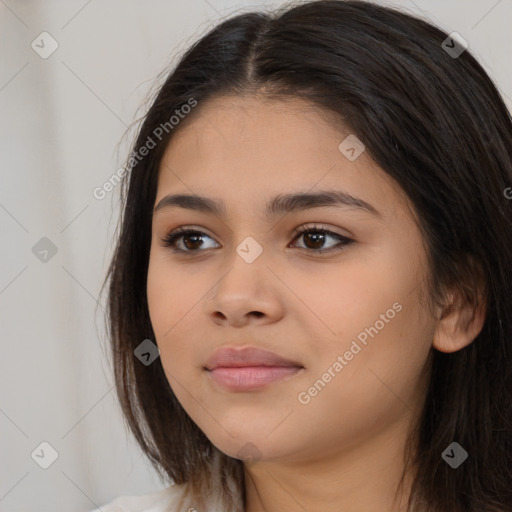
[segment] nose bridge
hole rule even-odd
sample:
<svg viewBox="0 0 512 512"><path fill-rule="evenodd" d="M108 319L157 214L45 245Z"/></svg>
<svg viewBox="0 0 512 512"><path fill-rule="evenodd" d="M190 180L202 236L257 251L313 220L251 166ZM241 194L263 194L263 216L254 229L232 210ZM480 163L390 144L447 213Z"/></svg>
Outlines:
<svg viewBox="0 0 512 512"><path fill-rule="evenodd" d="M230 258L228 258L227 264L229 268L226 274L220 284L222 285L222 281L234 281L235 286L241 286L245 293L254 294L256 288L265 282L265 274L269 273L266 267L268 259L262 244L252 235L246 236L235 246ZM242 283L237 281L242 279Z"/></svg>
<svg viewBox="0 0 512 512"><path fill-rule="evenodd" d="M255 314L259 317L273 317L275 313L275 306L279 309L278 305L279 301L275 295L275 288L271 281L276 279L267 267L268 259L263 247L253 235L245 236L235 247L229 258L224 261L222 276L213 289L205 306L205 312L217 319L221 316L236 325L240 325L246 321L249 313Z"/></svg>
<svg viewBox="0 0 512 512"><path fill-rule="evenodd" d="M270 249L267 243L271 238L273 227L268 218L261 214L262 209L262 205L250 203L250 198L246 198L248 199L238 204L237 210L231 212L230 222L230 245L233 249L234 253L228 259L230 264L234 264L239 257L245 264L250 266L257 262L261 263L262 260L267 260L267 255L266 251ZM264 251L264 245L267 246Z"/></svg>

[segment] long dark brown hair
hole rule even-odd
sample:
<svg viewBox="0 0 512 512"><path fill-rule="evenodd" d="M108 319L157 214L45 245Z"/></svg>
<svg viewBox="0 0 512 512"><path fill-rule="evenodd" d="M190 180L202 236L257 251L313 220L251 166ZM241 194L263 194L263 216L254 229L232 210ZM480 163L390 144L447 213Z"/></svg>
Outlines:
<svg viewBox="0 0 512 512"><path fill-rule="evenodd" d="M206 100L227 95L259 95L273 99L301 98L337 119L363 142L370 157L397 182L414 205L429 254L429 303L441 303L445 287L456 286L464 298L475 306L484 294L487 316L482 330L472 344L451 354L433 350L430 383L409 463L416 468L410 502L432 512L512 511L512 223L512 118L492 80L468 49L457 55L447 50L460 48L443 30L404 12L364 1L323 0L291 4L271 12L258 12L236 15L217 25L187 50L166 79L140 126L122 185L122 209L117 244L104 286L108 283L108 323L118 397L130 429L160 475L179 484L188 483L199 509L203 483L209 480L213 455L220 457L220 471L227 502L231 496L226 483L231 476L240 488L244 486L242 461L220 453L186 413L170 388L159 359L147 367L134 357L134 350L145 339L155 340L148 312L146 285L151 236L152 210L156 196L159 163L167 143L179 129L197 118ZM455 470L440 455L455 440L470 454L467 460ZM168 121L175 111L186 113L175 126ZM151 138L156 144L140 159L141 151ZM479 288L477 276L484 280L484 292Z"/></svg>

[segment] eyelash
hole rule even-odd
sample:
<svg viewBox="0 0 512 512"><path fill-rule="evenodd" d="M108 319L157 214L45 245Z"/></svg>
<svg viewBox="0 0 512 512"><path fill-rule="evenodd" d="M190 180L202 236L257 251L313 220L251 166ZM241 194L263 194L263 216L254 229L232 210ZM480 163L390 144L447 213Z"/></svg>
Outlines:
<svg viewBox="0 0 512 512"><path fill-rule="evenodd" d="M318 253L324 253L344 250L344 248L354 242L354 240L339 234L323 228L315 226L311 226L294 232L293 237L294 235L293 241L306 234L318 233L340 239L340 242L334 246L327 249L319 249L317 250L305 248L299 248L309 252ZM205 250L185 250L176 248L176 241L183 236L192 235L205 235L210 238L207 234L198 230L185 228L180 227L170 233L161 240L162 246L171 248L172 252L179 253L193 253L202 252Z"/></svg>

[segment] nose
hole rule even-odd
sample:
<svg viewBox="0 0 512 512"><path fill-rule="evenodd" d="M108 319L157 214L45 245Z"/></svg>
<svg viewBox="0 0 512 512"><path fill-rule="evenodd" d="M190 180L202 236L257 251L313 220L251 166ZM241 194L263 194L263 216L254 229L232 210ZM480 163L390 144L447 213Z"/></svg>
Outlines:
<svg viewBox="0 0 512 512"><path fill-rule="evenodd" d="M229 267L213 287L204 303L204 312L214 324L235 327L242 327L251 323L263 325L275 322L282 318L284 310L282 296L281 298L282 289L279 285L279 281L268 267L265 260L262 256L249 263L236 253L230 261Z"/></svg>

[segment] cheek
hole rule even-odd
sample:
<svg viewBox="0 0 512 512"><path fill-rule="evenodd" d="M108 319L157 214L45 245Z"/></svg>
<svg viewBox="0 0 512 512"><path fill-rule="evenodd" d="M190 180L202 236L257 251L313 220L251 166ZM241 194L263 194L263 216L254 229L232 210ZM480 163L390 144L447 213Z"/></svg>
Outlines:
<svg viewBox="0 0 512 512"><path fill-rule="evenodd" d="M431 345L429 335L431 327L428 316L419 302L416 293L402 293L398 290L383 298L382 302L372 304L372 309L367 311L364 320L359 317L359 325L355 326L351 336L343 341L345 354L352 359L341 373L343 377L339 389L354 408L354 414L361 410L373 410L376 417L389 417L416 406L421 400L426 378L425 372Z"/></svg>
<svg viewBox="0 0 512 512"><path fill-rule="evenodd" d="M147 282L147 294L149 314L154 333L161 352L167 350L168 340L175 339L183 321L191 307L187 295L193 295L193 290L180 281L179 273L162 257L158 255L150 257Z"/></svg>
<svg viewBox="0 0 512 512"><path fill-rule="evenodd" d="M407 276L401 275L401 281L390 279L390 266L375 260L370 263L357 256L347 259L338 265L326 265L323 269L312 272L299 271L295 274L287 273L287 280L296 295L301 301L295 309L299 322L307 331L307 336L317 340L315 344L315 350L321 358L323 351L326 355L334 350L343 352L350 348L351 341L359 335L363 342L365 338L372 339L365 330L371 329L377 321L377 331L382 332L389 331L389 325L398 322L400 314L397 310L407 297L414 285L413 280L405 281ZM289 312L294 315L294 309Z"/></svg>
<svg viewBox="0 0 512 512"><path fill-rule="evenodd" d="M308 307L323 324L315 333L312 325L321 325L317 320L312 321L309 336L314 341L310 351L315 357L314 378L321 378L322 374L336 363L338 356L345 356L346 364L337 374L344 377L335 379L348 395L360 397L361 403L380 395L380 390L388 385L396 388L398 395L413 396L423 377L423 370L430 351L433 321L419 295L422 282L418 257L414 259L411 255L391 248L387 252L383 250L379 253L380 259L376 259L371 263L358 258L341 266L329 276L301 277L296 280L298 292L306 297ZM308 296L307 289L314 290Z"/></svg>
<svg viewBox="0 0 512 512"><path fill-rule="evenodd" d="M171 262L168 255L157 250L150 257L147 281L147 294L149 314L157 345L160 351L161 362L170 384L178 397L180 393L180 384L190 383L194 381L201 369L201 341L205 338L200 335L202 326L198 320L203 314L203 302L208 291L215 279L208 279L205 272L198 273L190 268L186 269L178 264Z"/></svg>
<svg viewBox="0 0 512 512"><path fill-rule="evenodd" d="M424 372L430 349L424 326L417 321L418 309L413 296L399 300L401 308L392 309L393 313L389 314L388 323L379 319L379 314L388 312L389 301L384 297L381 305L375 304L363 314L357 307L352 313L359 315L357 320L346 312L338 321L350 323L350 334L344 335L324 346L307 377L298 390L301 394L298 409L302 413L301 420L303 425L314 424L315 419L321 418L325 435L338 436L342 439L358 439L363 436L379 432L387 425L403 415L420 406L426 377ZM391 299L397 298L393 293Z"/></svg>

